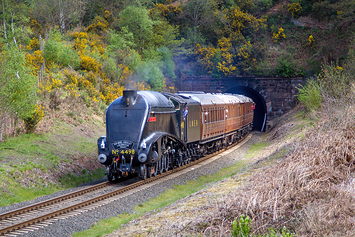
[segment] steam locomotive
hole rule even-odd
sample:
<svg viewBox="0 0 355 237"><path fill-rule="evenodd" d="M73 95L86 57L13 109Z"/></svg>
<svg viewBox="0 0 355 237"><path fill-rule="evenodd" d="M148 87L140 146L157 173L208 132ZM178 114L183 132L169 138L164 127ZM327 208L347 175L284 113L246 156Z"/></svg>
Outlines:
<svg viewBox="0 0 355 237"><path fill-rule="evenodd" d="M254 102L249 98L241 95L223 94L213 94L198 92L161 93L152 91L145 91L125 90L123 95L109 105L106 112L106 136L102 136L97 140L98 150L98 159L100 163L106 166L108 180L112 181L136 172L143 180L148 178L188 163L211 152L219 150L237 141L247 134L252 128Z"/></svg>

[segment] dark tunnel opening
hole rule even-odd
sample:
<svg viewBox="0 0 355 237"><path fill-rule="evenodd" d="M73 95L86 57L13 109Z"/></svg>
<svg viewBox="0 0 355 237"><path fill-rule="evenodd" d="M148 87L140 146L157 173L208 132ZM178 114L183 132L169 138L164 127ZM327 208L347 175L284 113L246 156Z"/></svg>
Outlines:
<svg viewBox="0 0 355 237"><path fill-rule="evenodd" d="M240 86L241 87L237 87L227 90L226 93L239 94L244 95L250 98L254 101L255 105L254 115L253 126L253 130L264 131L265 131L266 122L267 118L267 110L266 103L264 99L257 91L253 89L248 87Z"/></svg>

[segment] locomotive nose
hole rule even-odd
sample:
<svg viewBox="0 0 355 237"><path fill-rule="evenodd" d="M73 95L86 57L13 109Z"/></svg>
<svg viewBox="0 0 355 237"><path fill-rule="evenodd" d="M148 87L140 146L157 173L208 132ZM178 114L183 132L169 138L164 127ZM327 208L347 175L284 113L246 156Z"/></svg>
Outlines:
<svg viewBox="0 0 355 237"><path fill-rule="evenodd" d="M122 101L126 106L130 106L135 104L136 103L137 95L137 91L135 90L124 90L123 93L123 97Z"/></svg>

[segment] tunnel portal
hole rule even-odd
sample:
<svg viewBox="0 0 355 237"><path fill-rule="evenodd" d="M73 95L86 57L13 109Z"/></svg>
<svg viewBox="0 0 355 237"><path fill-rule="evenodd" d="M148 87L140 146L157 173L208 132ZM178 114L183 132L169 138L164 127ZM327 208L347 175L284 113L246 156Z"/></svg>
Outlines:
<svg viewBox="0 0 355 237"><path fill-rule="evenodd" d="M265 127L267 118L267 108L265 100L257 91L249 87L241 86L227 90L225 93L239 94L244 95L250 98L254 101L255 105L254 115L253 126L253 130L261 131L265 131Z"/></svg>

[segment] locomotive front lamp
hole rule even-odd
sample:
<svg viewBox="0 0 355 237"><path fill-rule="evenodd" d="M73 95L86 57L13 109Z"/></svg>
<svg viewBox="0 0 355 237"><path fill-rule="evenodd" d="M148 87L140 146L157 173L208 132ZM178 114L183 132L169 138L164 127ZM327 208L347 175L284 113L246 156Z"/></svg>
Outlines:
<svg viewBox="0 0 355 237"><path fill-rule="evenodd" d="M107 161L107 156L104 154L100 154L98 157L99 162L103 164Z"/></svg>
<svg viewBox="0 0 355 237"><path fill-rule="evenodd" d="M105 142L106 141L102 140L101 145L101 149L105 149Z"/></svg>

